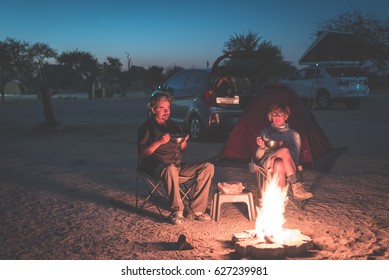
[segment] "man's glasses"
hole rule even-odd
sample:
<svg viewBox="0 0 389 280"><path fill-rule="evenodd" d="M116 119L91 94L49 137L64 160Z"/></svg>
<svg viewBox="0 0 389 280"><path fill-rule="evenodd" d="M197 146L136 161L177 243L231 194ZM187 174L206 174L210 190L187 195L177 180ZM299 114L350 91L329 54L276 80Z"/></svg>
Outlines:
<svg viewBox="0 0 389 280"><path fill-rule="evenodd" d="M278 113L271 113L271 116L274 117L284 117L284 113L280 112Z"/></svg>

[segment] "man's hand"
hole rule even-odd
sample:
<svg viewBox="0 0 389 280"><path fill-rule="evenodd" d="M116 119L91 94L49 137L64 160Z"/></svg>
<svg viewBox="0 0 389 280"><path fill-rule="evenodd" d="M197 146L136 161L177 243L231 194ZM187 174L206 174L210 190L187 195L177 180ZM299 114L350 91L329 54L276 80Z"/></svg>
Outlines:
<svg viewBox="0 0 389 280"><path fill-rule="evenodd" d="M184 137L184 141L180 144L180 150L183 151L187 148L188 143L187 142L189 138L189 134L187 134L185 138Z"/></svg>
<svg viewBox="0 0 389 280"><path fill-rule="evenodd" d="M165 144L169 142L170 140L170 134L168 133L164 133L166 134L163 134L159 140L161 144Z"/></svg>

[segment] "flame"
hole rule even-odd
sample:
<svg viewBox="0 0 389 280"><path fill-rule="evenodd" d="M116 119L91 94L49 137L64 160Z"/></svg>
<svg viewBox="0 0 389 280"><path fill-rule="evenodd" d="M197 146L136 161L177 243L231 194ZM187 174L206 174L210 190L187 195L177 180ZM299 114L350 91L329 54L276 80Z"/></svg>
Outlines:
<svg viewBox="0 0 389 280"><path fill-rule="evenodd" d="M260 208L258 208L258 215L256 221L256 227L255 229L257 238L265 241L265 237L270 237L274 241L280 243L284 243L285 237L283 226L285 222L284 214L285 208L285 202L287 198L287 187L280 187L278 184L279 181L276 175L272 177L271 181L266 181L261 191Z"/></svg>

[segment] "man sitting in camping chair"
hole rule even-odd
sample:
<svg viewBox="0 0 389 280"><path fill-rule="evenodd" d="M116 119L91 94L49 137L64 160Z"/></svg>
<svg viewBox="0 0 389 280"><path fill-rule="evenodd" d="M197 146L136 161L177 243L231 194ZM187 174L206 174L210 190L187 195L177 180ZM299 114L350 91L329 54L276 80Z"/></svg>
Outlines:
<svg viewBox="0 0 389 280"><path fill-rule="evenodd" d="M271 127L266 127L261 130L259 135L256 139L256 141L258 148L255 155L259 165L263 167L272 176L277 176L279 185L287 187L287 182L290 183L294 197L300 201L310 199L314 195L306 189L306 187L297 174L298 172L300 154L301 142L300 136L298 132L290 128L286 122L291 113L290 108L284 104L276 104L271 106L268 114L268 118L271 123Z"/></svg>
<svg viewBox="0 0 389 280"><path fill-rule="evenodd" d="M196 180L194 186L194 191L189 204L188 214L193 214L195 220L204 221L211 221L210 216L205 213L210 188L214 174L214 165L208 162L198 163L185 163L181 161L182 153L187 147L189 135L182 136L183 141L179 143L171 141L174 134L182 134L182 129L180 125L174 121L170 119L170 106L173 101L173 97L168 92L157 92L152 95L149 104L153 116L147 120L141 126L138 131L138 157L142 164L143 170L157 179L162 181L164 186L169 200L172 213L170 217L173 224L181 224L183 220L184 205L180 193L179 177L193 178Z"/></svg>

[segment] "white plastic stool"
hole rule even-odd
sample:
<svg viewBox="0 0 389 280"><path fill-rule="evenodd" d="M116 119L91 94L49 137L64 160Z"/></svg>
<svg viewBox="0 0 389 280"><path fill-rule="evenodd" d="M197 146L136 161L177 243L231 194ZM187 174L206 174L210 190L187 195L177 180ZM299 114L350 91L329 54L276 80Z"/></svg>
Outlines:
<svg viewBox="0 0 389 280"><path fill-rule="evenodd" d="M224 194L220 192L216 192L214 195L211 206L211 216L214 221L218 221L220 217L222 203L236 203L241 202L246 204L247 205L249 220L252 221L255 219L255 207L252 193L248 191L244 192L240 193L242 194Z"/></svg>

